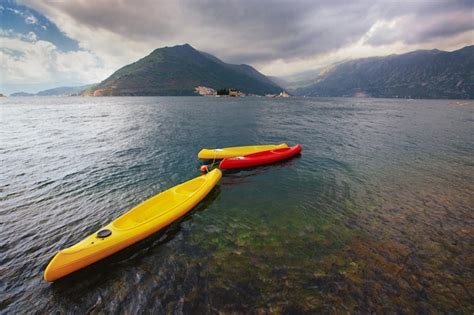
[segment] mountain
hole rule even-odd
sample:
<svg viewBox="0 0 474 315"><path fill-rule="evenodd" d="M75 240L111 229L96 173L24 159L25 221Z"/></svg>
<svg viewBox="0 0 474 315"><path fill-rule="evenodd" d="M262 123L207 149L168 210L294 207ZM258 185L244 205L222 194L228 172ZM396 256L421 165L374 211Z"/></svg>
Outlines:
<svg viewBox="0 0 474 315"><path fill-rule="evenodd" d="M118 70L96 87L87 91L84 95L105 96L148 95L195 95L194 90L196 86L206 86L216 90L224 88L234 88L246 93L257 94L276 93L282 91L279 86L250 66L244 64L240 65L228 64L209 54L196 50L188 44L178 46L159 48L147 56Z"/></svg>
<svg viewBox="0 0 474 315"><path fill-rule="evenodd" d="M11 97L22 97L35 96L35 94L33 93L21 92L18 92L10 94Z"/></svg>
<svg viewBox="0 0 474 315"><path fill-rule="evenodd" d="M318 96L363 96L392 98L396 97L409 98L474 98L474 46L468 46L459 50L451 52L436 50L421 50L399 55L392 55L384 57L375 57L352 60L337 64L321 72L315 83L305 87L296 89L293 93L297 95Z"/></svg>
<svg viewBox="0 0 474 315"><path fill-rule="evenodd" d="M283 77L271 76L267 76L269 79L277 85L283 88L287 89L291 88L290 86L290 82Z"/></svg>
<svg viewBox="0 0 474 315"><path fill-rule="evenodd" d="M316 82L318 77L320 76L321 69L313 69L315 70L310 70L291 75L276 77L269 77L272 81L285 88L290 90L294 90L299 88L308 86Z"/></svg>
<svg viewBox="0 0 474 315"><path fill-rule="evenodd" d="M70 87L59 87L51 89L40 91L36 93L17 92L15 93L10 94L10 96L14 97L43 96L67 96L78 95L83 91L90 88L95 86L95 84L91 84L87 85Z"/></svg>
<svg viewBox="0 0 474 315"><path fill-rule="evenodd" d="M66 96L77 95L81 93L83 91L96 85L94 84L91 84L87 85L71 87L59 87L42 91L36 93L36 96Z"/></svg>

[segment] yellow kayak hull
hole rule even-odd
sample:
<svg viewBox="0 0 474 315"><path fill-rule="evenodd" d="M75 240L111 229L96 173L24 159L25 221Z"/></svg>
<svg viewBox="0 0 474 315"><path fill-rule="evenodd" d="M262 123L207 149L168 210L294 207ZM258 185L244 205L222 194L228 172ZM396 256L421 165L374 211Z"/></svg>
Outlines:
<svg viewBox="0 0 474 315"><path fill-rule="evenodd" d="M59 251L51 261L44 272L44 279L51 282L94 263L119 251L145 238L167 226L183 216L197 205L215 186L223 175L219 169L215 169L204 175L200 176L160 193L138 205L95 233L92 234L73 246Z"/></svg>
<svg viewBox="0 0 474 315"><path fill-rule="evenodd" d="M282 144L277 144L261 145L249 146L231 147L219 149L202 149L198 154L198 158L203 159L221 159L247 155L265 151L283 148L287 148L289 146L284 143Z"/></svg>

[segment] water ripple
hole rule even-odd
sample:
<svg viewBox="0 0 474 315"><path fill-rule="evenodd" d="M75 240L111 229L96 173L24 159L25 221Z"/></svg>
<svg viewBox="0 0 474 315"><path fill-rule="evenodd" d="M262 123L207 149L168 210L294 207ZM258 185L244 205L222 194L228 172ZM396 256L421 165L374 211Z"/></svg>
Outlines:
<svg viewBox="0 0 474 315"><path fill-rule="evenodd" d="M260 98L227 99L223 98L112 97L108 98L4 98L0 100L0 313L137 312L152 308L156 313L271 312L296 313L345 312L404 313L473 312L469 280L472 272L465 262L472 261L473 225L472 197L474 172L472 134L473 108L451 106L445 101L417 101L374 99L293 98L289 100ZM43 270L56 251L73 244L142 201L167 188L199 174L196 154L203 147L218 147L272 142L301 143L304 151L300 157L274 165L225 173L218 187L192 212L166 229L120 253L53 284L42 281Z"/></svg>

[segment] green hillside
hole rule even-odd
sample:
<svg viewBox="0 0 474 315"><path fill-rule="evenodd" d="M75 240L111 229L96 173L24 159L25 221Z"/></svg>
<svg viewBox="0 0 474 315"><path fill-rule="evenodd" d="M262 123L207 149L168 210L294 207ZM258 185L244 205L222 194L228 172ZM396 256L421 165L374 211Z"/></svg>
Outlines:
<svg viewBox="0 0 474 315"><path fill-rule="evenodd" d="M99 96L115 96L140 95L144 96L159 95L195 95L194 88L201 85L217 89L232 87L246 93L258 94L275 93L281 90L277 85L253 68L247 65L237 65L227 64L213 56L206 53L201 52L186 44L178 46L161 48L157 49L147 56L118 70L93 89L89 90L86 94Z"/></svg>

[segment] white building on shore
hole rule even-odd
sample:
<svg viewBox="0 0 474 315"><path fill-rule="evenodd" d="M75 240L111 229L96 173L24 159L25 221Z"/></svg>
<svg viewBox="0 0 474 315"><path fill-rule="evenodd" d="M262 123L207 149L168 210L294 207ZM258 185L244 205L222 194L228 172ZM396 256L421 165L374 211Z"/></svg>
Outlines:
<svg viewBox="0 0 474 315"><path fill-rule="evenodd" d="M199 86L195 88L195 92L203 96L213 96L217 95L216 89L215 91L214 89L207 87L203 86Z"/></svg>

